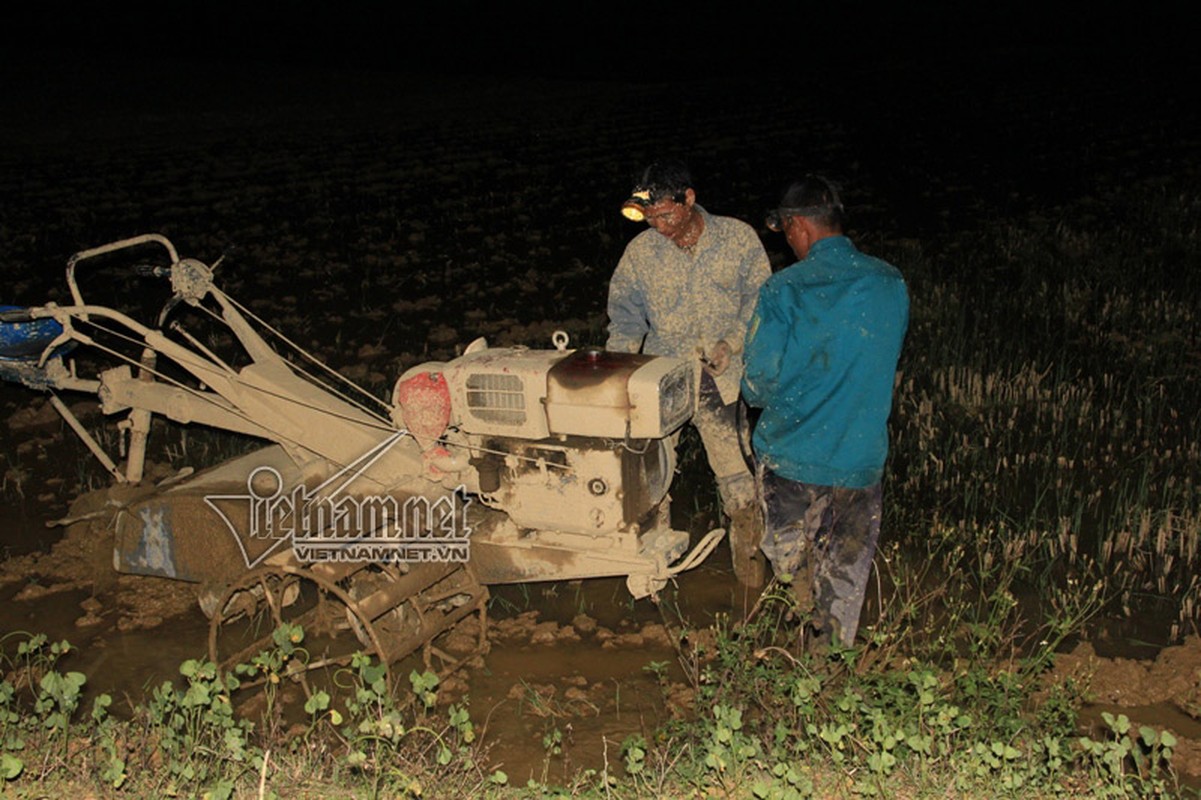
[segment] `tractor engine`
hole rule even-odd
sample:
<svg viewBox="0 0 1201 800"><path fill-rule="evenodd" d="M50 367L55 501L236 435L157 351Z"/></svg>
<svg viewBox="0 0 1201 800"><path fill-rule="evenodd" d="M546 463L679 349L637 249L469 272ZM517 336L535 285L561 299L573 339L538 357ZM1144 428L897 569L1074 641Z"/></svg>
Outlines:
<svg viewBox="0 0 1201 800"><path fill-rule="evenodd" d="M404 373L393 393L394 419L424 446L431 469L443 472L490 507L503 511L518 528L594 537L655 528L674 472L674 447L670 436L694 413L695 377L691 365L679 359L609 352L594 348L566 351L566 336L555 336L558 349L490 348L479 339L460 357L448 363L423 364Z"/></svg>

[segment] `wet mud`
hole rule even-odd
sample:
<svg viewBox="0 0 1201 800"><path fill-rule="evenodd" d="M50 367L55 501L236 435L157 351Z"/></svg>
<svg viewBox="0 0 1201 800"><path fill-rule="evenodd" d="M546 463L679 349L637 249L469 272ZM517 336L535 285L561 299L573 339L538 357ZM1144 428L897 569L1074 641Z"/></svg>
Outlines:
<svg viewBox="0 0 1201 800"><path fill-rule="evenodd" d="M1179 744L1173 755L1172 764L1175 769L1191 777L1194 784L1201 785L1201 636L1187 637L1182 644L1163 648L1153 658L1136 658L1119 655L1100 656L1094 643L1082 642L1069 651L1058 655L1053 668L1042 680L1048 684L1062 684L1072 680L1080 691L1092 701L1085 709L1082 724L1090 734L1099 739L1108 733L1101 714L1125 714L1135 726L1145 725L1160 730L1169 730L1178 738Z"/></svg>
<svg viewBox="0 0 1201 800"><path fill-rule="evenodd" d="M695 698L679 659L684 627L705 627L721 615L736 615L753 600L734 580L724 545L701 568L680 577L658 603L630 600L621 579L607 579L492 587L486 652L443 680L439 701L468 704L494 766L518 780L567 780L577 769L620 770L622 742L631 736L650 737L665 721L692 713ZM90 692L109 692L127 705L141 701L151 686L176 678L178 665L188 658L205 657L209 623L197 604L197 585L145 576L116 575L110 567L112 539L85 523L57 529L61 538L44 549L12 555L0 563L0 629L4 634L43 633L76 645L70 667L88 674ZM1191 637L1181 645L1160 649L1145 643L1081 642L1060 655L1042 681L1048 685L1072 681L1087 702L1081 720L1082 732L1105 736L1102 712L1125 713L1134 723L1172 731L1180 741L1173 762L1182 774L1201 777L1201 638ZM54 518L54 511L86 516L90 507L85 501L68 508L44 498L16 502L32 523ZM438 642L452 656L471 656L479 637L473 617ZM22 526L9 527L10 547L36 539L37 526L29 525L22 540L10 536ZM710 520L701 514L693 523L702 527ZM159 465L150 474L169 472Z"/></svg>

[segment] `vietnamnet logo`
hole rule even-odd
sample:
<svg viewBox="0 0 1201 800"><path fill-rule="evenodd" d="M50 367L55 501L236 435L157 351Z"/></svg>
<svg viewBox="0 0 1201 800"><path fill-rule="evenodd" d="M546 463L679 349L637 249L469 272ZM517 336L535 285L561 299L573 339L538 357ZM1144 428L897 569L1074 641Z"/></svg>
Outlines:
<svg viewBox="0 0 1201 800"><path fill-rule="evenodd" d="M400 432L312 489L302 484L287 488L278 470L269 466L258 467L247 476L247 493L205 495L204 502L219 515L240 548L248 569L256 566L289 541L296 559L303 562L365 562L388 563L468 562L471 532L466 515L471 502L462 485L455 491L432 499L425 496L354 495L349 492L356 480L406 433Z"/></svg>

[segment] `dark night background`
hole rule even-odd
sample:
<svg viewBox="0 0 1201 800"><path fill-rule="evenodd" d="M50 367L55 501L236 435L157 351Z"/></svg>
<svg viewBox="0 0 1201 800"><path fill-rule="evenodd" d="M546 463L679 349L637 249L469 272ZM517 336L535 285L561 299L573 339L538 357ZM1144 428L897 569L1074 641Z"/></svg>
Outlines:
<svg viewBox="0 0 1201 800"><path fill-rule="evenodd" d="M327 216L331 233L310 258L358 261L350 242L397 246L383 237L422 237L406 263L423 267L486 264L499 252L489 232L509 229L545 237L548 254L513 252L489 280L580 260L599 285L635 229L612 214L638 167L660 155L681 155L693 168L702 204L759 224L784 184L803 171L822 171L846 185L853 232L924 239L986 220L1007 219L1160 175L1194 185L1199 132L1195 85L1201 73L1191 27L1175 14L1150 8L1074 13L1044 5L896 4L882 11L860 4L672 3L480 4L454 1L408 7L370 3L46 3L17 6L0 31L0 213L15 232L55 222L59 236L5 253L11 264L55 262L81 247L150 230L195 237L210 259L232 243L270 251L287 226L310 232ZM573 306L505 308L500 296L495 313L593 316L597 297L575 299ZM764 234L775 263L788 259L781 241ZM369 219L395 221L395 232L357 225ZM188 197L184 219L166 208ZM399 229L427 223L429 232Z"/></svg>
<svg viewBox="0 0 1201 800"><path fill-rule="evenodd" d="M853 4L477 4L462 2L418 5L217 2L146 5L46 3L15 8L0 33L0 209L8 269L42 276L7 292L9 302L34 302L56 289L58 264L83 247L156 229L181 240L183 249L211 260L235 245L244 249L225 269L229 289L257 272L298 275L346 275L345 285L383 283L377 263L410 292L469 286L465 303L487 303L481 314L494 323L584 319L595 336L607 275L636 228L614 213L638 168L660 155L680 155L692 166L702 204L758 224L788 181L805 170L823 172L845 185L853 235L930 242L986 221L1020 219L1084 197L1114 197L1124 185L1171 176L1172 185L1195 186L1199 131L1195 86L1201 73L1189 26L1172 14L1150 8L1081 14L1020 5L896 5L883 11ZM447 322L433 311L395 314L388 323L402 363L425 348L428 329ZM787 263L784 243L760 228L774 264ZM550 287L531 302L518 286L532 275ZM245 290L267 302L276 289L265 279ZM353 341L379 333L357 320L345 334ZM1107 200L1099 213L1118 220L1124 209ZM337 367L355 355L330 347ZM579 279L599 290L580 293Z"/></svg>
<svg viewBox="0 0 1201 800"><path fill-rule="evenodd" d="M264 90L318 114L333 94L348 96L363 88L352 75L434 85L447 81L555 82L691 86L712 81L717 94L753 97L757 113L767 116L782 107L807 107L844 124L849 135L872 139L882 163L898 167L882 179L903 184L906 159L963 158L983 150L997 174L1046 184L1075 179L1054 167L1059 151L1073 151L1084 141L1124 136L1133 126L1169 137L1194 130L1198 50L1182 15L1151 7L1074 12L1046 4L894 4L882 9L863 4L731 3L479 3L452 1L408 6L377 3L24 3L8 11L0 35L0 107L7 133L50 130L71 118L102 126L107 119L146 105L202 111L258 103Z"/></svg>
<svg viewBox="0 0 1201 800"><path fill-rule="evenodd" d="M696 2L690 3L482 3L459 0L414 4L351 2L345 3L223 2L201 3L25 3L8 10L0 40L6 51L44 52L67 51L119 55L150 64L165 58L195 62L239 60L343 67L350 66L405 70L431 74L496 74L663 80L775 72L827 83L863 64L901 62L994 64L993 78L1003 78L1007 56L1044 53L1061 69L1073 69L1094 58L1122 72L1141 60L1192 59L1192 29L1181 15L1150 5L1109 10L1070 10L1051 3L950 4L771 3Z"/></svg>

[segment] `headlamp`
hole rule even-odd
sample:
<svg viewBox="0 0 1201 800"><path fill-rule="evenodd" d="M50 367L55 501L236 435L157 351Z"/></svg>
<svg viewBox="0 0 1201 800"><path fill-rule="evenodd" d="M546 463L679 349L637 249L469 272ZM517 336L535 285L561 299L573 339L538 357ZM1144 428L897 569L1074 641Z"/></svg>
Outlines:
<svg viewBox="0 0 1201 800"><path fill-rule="evenodd" d="M651 205L650 195L650 191L644 189L635 191L621 206L621 212L624 217L635 222L640 222L644 221L646 217L645 212L646 207Z"/></svg>
<svg viewBox="0 0 1201 800"><path fill-rule="evenodd" d="M830 214L834 208L827 205L821 206L793 207L782 207L769 211L766 216L765 223L769 230L776 232L783 232L786 218L795 216L808 217L820 217Z"/></svg>

